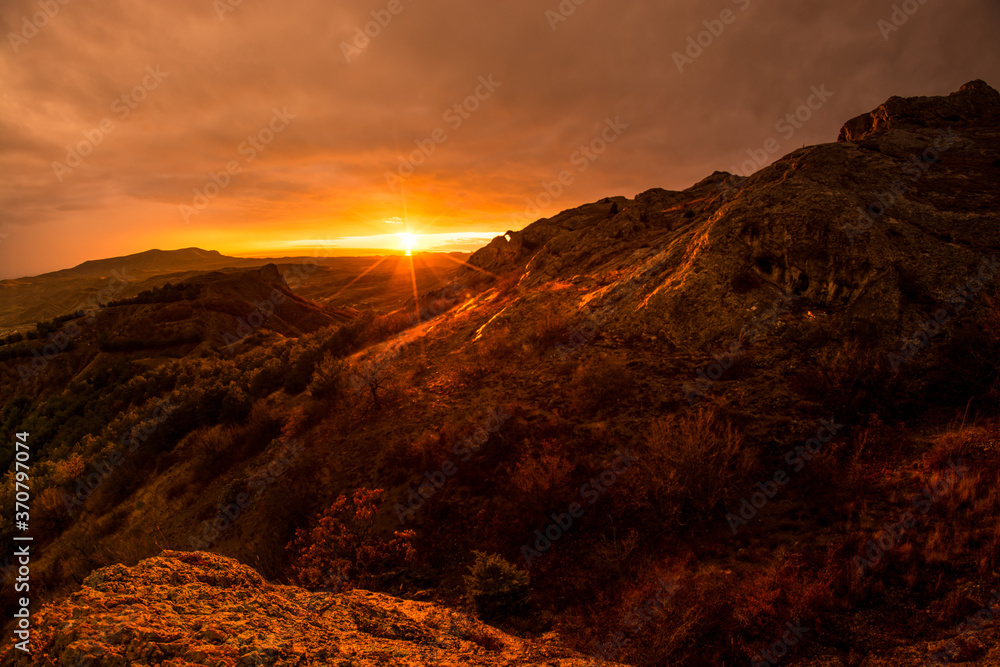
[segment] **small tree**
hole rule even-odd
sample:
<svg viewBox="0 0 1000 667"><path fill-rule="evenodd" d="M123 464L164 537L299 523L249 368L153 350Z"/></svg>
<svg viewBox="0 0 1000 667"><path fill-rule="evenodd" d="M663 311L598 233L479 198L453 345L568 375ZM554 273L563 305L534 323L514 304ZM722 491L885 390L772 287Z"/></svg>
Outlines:
<svg viewBox="0 0 1000 667"><path fill-rule="evenodd" d="M357 386L368 389L372 400L373 407L377 410L381 408L381 397L390 381L390 375L387 361L376 359L365 365L352 379Z"/></svg>
<svg viewBox="0 0 1000 667"><path fill-rule="evenodd" d="M487 554L483 552L475 551L476 562L470 567L470 575L464 577L467 594L482 618L486 619L507 617L526 610L529 597L529 573L513 565L497 554Z"/></svg>

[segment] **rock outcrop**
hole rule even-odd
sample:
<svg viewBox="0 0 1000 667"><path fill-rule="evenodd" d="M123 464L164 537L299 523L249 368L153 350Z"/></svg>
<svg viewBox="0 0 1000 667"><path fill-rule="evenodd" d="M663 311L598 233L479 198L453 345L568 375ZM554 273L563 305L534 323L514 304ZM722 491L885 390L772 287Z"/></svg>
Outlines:
<svg viewBox="0 0 1000 667"><path fill-rule="evenodd" d="M564 212L497 239L470 259L471 264L495 273L522 269L524 287L557 280L590 284L573 306L584 307L620 333L660 334L679 346L701 346L737 338L755 316L773 309L782 294L794 304L788 321L793 327L797 314L807 315L832 330L864 329L864 335L889 348L939 310L955 303L963 290L972 294L1000 276L1000 94L979 80L946 97L892 98L876 110L847 122L837 142L798 149L745 179L719 172L683 192L651 190L630 200L618 198L619 212L608 215L611 199Z"/></svg>
<svg viewBox="0 0 1000 667"><path fill-rule="evenodd" d="M945 97L922 97L906 98L894 96L878 108L848 121L841 130L838 141L848 141L857 143L886 134L894 130L909 131L924 129L934 130L973 119L981 120L1000 117L1000 94L982 80L975 80L962 86L957 92Z"/></svg>
<svg viewBox="0 0 1000 667"><path fill-rule="evenodd" d="M582 667L590 662L580 656L535 642L515 638L463 614L430 603L410 601L361 590L338 593L316 592L266 582L255 570L232 559L210 553L166 551L130 567L115 565L94 571L68 599L42 609L34 618L33 652L27 660L7 642L1 664L37 665L124 667L136 665L205 666L305 666L365 667L378 665L410 666L492 666L545 665L553 667Z"/></svg>

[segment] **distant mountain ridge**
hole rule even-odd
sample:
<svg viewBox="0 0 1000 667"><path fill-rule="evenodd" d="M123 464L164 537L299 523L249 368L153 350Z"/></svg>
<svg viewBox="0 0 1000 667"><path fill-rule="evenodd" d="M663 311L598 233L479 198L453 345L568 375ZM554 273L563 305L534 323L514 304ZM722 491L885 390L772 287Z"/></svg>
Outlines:
<svg viewBox="0 0 1000 667"><path fill-rule="evenodd" d="M133 271L154 270L159 272L169 269L176 270L190 268L206 269L214 264L226 266L246 261L240 258L226 256L215 250L205 250L195 247L174 250L166 250L154 249L121 257L88 260L72 268L55 271L35 277L51 277L75 275L105 275L111 271L118 270L124 265Z"/></svg>
<svg viewBox="0 0 1000 667"><path fill-rule="evenodd" d="M386 278L400 260L395 255L386 260L375 257L321 257L242 258L223 255L217 251L192 247L175 250L150 250L125 256L86 261L74 267L32 277L0 280L0 336L13 331L24 331L41 322L107 302L131 297L169 282L182 282L202 273L222 270L255 268L274 263L281 272L289 273L296 279L291 286L295 292L305 288L310 292L304 297L321 300L331 294L327 288L338 287L332 293L339 293L349 285L372 286L365 300L379 303L396 300L396 293L385 299ZM461 264L467 255L451 253L428 253L419 255L418 269L436 265L442 278ZM407 293L412 293L412 287L407 282Z"/></svg>
<svg viewBox="0 0 1000 667"><path fill-rule="evenodd" d="M32 276L0 280L0 286L28 280L90 276L105 276L125 270L140 272L154 271L158 273L191 268L210 270L214 265L225 266L247 262L247 258L240 258L223 255L215 250L206 250L195 247L173 250L152 249L127 255L85 261L75 266ZM248 260L260 264L267 260Z"/></svg>
<svg viewBox="0 0 1000 667"><path fill-rule="evenodd" d="M0 328L10 327L22 330L35 323L114 300L132 297L141 292L167 283L180 281L198 273L227 269L259 267L279 261L288 264L307 262L309 258L241 258L226 256L217 251L192 247L175 250L163 250L155 249L120 257L89 260L74 267L31 277L0 281Z"/></svg>

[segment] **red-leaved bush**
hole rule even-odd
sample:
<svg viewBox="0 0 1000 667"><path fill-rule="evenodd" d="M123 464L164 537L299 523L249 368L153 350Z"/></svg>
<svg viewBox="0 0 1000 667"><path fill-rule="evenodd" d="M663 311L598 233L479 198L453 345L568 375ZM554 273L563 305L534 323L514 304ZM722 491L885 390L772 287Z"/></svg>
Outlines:
<svg viewBox="0 0 1000 667"><path fill-rule="evenodd" d="M376 516L385 499L384 490L363 488L355 491L350 499L343 494L328 508L320 514L317 523L310 529L297 529L295 539L286 547L294 553L293 576L303 586L309 588L328 588L331 582L337 582L338 588L353 587L378 588L398 574L404 566L412 561L416 554L412 544L416 534L411 530L382 533L375 530Z"/></svg>

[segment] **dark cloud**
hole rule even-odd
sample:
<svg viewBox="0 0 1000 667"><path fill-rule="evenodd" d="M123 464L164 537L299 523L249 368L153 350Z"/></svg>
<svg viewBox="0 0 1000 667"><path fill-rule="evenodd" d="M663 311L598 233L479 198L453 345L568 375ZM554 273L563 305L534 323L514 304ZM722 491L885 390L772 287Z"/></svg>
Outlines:
<svg viewBox="0 0 1000 667"><path fill-rule="evenodd" d="M606 118L620 118L629 128L543 212L547 213L612 194L632 195L650 187L684 188L712 171L738 165L770 137L778 137L782 154L805 144L834 141L842 121L875 107L891 95L945 94L974 78L1000 83L995 33L1000 5L988 0L929 0L885 39L877 24L903 2L758 0L652 3L640 0L587 0L553 30L545 10L558 11L560 1L400 0L402 9L348 64L342 46L389 4L389 0L287 1L184 0L158 4L127 0L12 0L0 6L0 81L0 233L0 276L38 273L93 258L157 247L204 245L234 253L301 239L382 235L399 229L384 219L407 216L413 229L433 233L505 231L561 169L572 168L573 152L599 134ZM447 137L401 187L391 190L384 175L440 128ZM834 95L788 139L778 134L774 124L806 101L813 86L826 86ZM232 161L242 170L188 222L179 211ZM726 11L733 20L679 73L674 57ZM296 116L249 160L248 138L265 131L277 108ZM68 148L99 134L101 140L79 166L57 178L52 162L66 162ZM30 39L13 38L43 6L59 8ZM490 75L501 85L485 100L470 98ZM148 67L168 74L151 87ZM467 99L480 107L474 111L454 111Z"/></svg>

